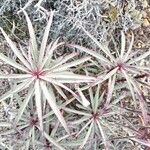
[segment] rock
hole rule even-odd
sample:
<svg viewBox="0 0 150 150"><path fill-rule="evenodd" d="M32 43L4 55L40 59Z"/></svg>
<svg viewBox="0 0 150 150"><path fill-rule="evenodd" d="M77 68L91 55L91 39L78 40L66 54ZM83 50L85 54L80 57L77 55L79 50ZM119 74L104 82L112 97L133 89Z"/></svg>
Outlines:
<svg viewBox="0 0 150 150"><path fill-rule="evenodd" d="M144 19L143 24L144 27L146 27L150 26L150 21L149 23L148 19Z"/></svg>

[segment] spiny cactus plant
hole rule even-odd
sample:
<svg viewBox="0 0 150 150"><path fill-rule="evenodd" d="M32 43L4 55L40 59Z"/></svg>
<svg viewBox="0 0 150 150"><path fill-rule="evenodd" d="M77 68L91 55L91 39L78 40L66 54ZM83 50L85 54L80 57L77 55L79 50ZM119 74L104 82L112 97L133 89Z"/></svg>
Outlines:
<svg viewBox="0 0 150 150"><path fill-rule="evenodd" d="M6 49L10 48L11 55L1 46L2 52L0 54L0 63L7 66L11 71L3 71L0 67L0 76L1 84L5 80L8 84L10 90L5 89L0 96L0 149L8 149L12 150L16 149L31 150L29 149L39 150L43 149L62 150L73 150L77 149L88 150L128 150L132 149L141 150L150 149L149 139L150 135L149 122L150 78L150 53L149 46L144 49L135 49L135 42L136 36L131 32L125 32L131 25L126 26L130 18L128 11L129 7L133 6L132 12L137 8L134 0L130 4L128 1L118 2L116 0L108 1L93 1L85 0L81 1L75 0L56 0L56 2L40 0L36 1L33 0L21 3L23 8L18 11L18 7L15 9L21 18L25 15L29 32L30 40L24 45L18 42L13 42L4 27L1 28L0 41L4 39L8 45ZM113 37L114 30L117 30L118 43L110 43L109 37ZM13 22L13 32L16 31L15 27L16 23ZM49 13L49 8L58 10ZM47 22L46 28L43 22L44 18ZM20 36L14 32L10 35ZM33 28L37 21L39 24ZM63 49L63 55L59 54ZM39 28L42 23L41 30ZM118 29L121 25L122 29ZM127 21L123 22L124 18ZM31 10L32 5L34 9Z"/></svg>
<svg viewBox="0 0 150 150"><path fill-rule="evenodd" d="M132 97L131 99L135 102L136 105L139 105L141 113L142 113L141 118L142 116L143 125L146 126L149 124L149 120L147 104L147 100L148 100L146 96L148 93L144 95L143 87L145 90L150 88L148 86L149 83L147 83L147 88L145 85L145 81L144 83L139 81L138 79L141 78L145 77L149 80L150 72L149 64L146 60L147 57L147 61L150 53L150 51L149 50L141 54L137 52L132 51L132 48L134 40L134 36L132 33L132 37L130 45L129 43L129 48L126 47L126 43L125 36L124 32L121 32L121 49L119 50L116 49L115 51L111 50L105 45L104 45L98 41L87 31L81 26L83 30L90 38L100 49L104 55L101 54L101 52L99 53L89 49L82 46L77 45L73 44L69 44L69 46L85 52L97 59L98 63L95 63L99 68L101 71L97 78L98 79L91 84L86 87L89 87L94 86L98 84L102 85L106 88L107 83L109 85L109 89L108 87L107 90L106 98L107 96L106 105L107 107L110 103L111 105L112 98L112 94L115 94L114 93L113 89L120 88L120 96L123 91L122 87L123 88L125 88L130 91L130 93ZM89 128L89 132L87 132L87 135L84 140L83 145L84 145L88 138L91 132L93 124ZM145 63L147 63L147 65L140 65L140 61L142 60L145 59ZM126 82L123 86L123 87L118 83L121 83L125 81ZM106 143L107 140L105 139L105 148L109 149ZM117 103L122 101L121 100L118 95L118 99L119 99ZM138 140L136 138L133 140L140 142L142 141ZM146 144L147 146L147 142L143 142L145 146ZM110 82L110 83L107 81L113 81L112 83Z"/></svg>
<svg viewBox="0 0 150 150"><path fill-rule="evenodd" d="M121 32L121 49L114 52L114 56L108 48L107 46L104 46L99 42L88 32L82 27L82 28L85 32L98 46L103 53L105 53L106 57L93 51L78 45L69 45L72 47L76 48L89 54L98 59L101 65L106 68L107 66L107 69L105 69L102 75L100 75L95 83L96 84L102 83L111 77L115 75L119 76L124 77L127 82L129 89L131 92L133 98L136 102L136 96L140 101L141 106L141 110L142 110L145 122L147 122L147 116L143 107L145 99L143 95L143 93L140 87L141 85L138 84L134 77L143 74L141 75L149 76L150 74L150 68L147 66L141 66L139 65L139 61L149 56L150 55L150 51L149 50L143 54L139 55L137 55L137 53L132 52L132 48L134 40L134 37L132 33L132 37L131 42L128 49L126 51L126 43L125 36L123 32Z"/></svg>
<svg viewBox="0 0 150 150"><path fill-rule="evenodd" d="M44 35L41 44L40 50L38 50L38 45L36 41L35 33L30 20L26 12L23 10L27 20L30 37L28 52L23 51L22 47L20 45L20 51L17 47L10 39L2 28L0 29L9 45L19 60L19 64L1 53L0 55L0 59L6 63L22 71L17 74L7 74L9 75L1 74L0 77L2 79L19 79L19 84L13 89L7 93L1 96L0 100L3 101L8 98L12 94L20 91L26 88L29 88L28 93L16 117L16 122L19 121L31 97L34 93L35 97L36 109L38 114L38 118L40 123L40 129L43 130L42 111L42 93L43 93L49 104L56 115L68 133L70 132L65 121L59 109L56 104L56 99L52 87L53 86L66 100L66 96L60 88L63 88L71 93L77 97L77 96L72 90L67 87L64 83L72 83L89 82L95 79L91 77L80 75L75 74L69 70L69 68L80 64L90 59L90 57L85 57L74 61L68 62L72 58L77 55L77 53L73 53L57 59L55 61L52 57L53 51L58 48L64 44L64 42L58 43L59 39L47 45L48 36L53 17L54 12L52 10L51 12L49 20L45 29Z"/></svg>

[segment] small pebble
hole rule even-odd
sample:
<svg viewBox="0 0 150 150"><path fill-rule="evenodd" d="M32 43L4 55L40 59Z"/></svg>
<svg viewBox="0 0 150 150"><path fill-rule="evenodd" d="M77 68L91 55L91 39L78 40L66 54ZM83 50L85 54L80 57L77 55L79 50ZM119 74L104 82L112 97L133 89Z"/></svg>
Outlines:
<svg viewBox="0 0 150 150"><path fill-rule="evenodd" d="M148 7L148 1L146 0L143 1L143 6L144 8Z"/></svg>
<svg viewBox="0 0 150 150"><path fill-rule="evenodd" d="M150 21L149 23L148 19L144 19L143 24L144 27L148 27L150 25Z"/></svg>

